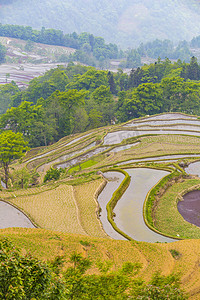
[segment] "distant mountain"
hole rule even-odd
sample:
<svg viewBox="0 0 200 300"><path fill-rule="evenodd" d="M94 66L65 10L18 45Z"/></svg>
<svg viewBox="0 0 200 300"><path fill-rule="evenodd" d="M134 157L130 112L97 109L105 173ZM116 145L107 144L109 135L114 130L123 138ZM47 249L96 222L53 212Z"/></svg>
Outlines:
<svg viewBox="0 0 200 300"><path fill-rule="evenodd" d="M170 39L174 41L185 40L190 40L195 36L200 35L200 1L196 0L100 0L42 0L0 0L0 22L3 24L15 24L31 26L36 29L41 29L41 27L60 29L67 33L75 32L79 33L84 31L92 33L95 35L104 37L107 42L112 42L116 43L124 48L129 46L131 47L136 46L141 42L157 39Z"/></svg>

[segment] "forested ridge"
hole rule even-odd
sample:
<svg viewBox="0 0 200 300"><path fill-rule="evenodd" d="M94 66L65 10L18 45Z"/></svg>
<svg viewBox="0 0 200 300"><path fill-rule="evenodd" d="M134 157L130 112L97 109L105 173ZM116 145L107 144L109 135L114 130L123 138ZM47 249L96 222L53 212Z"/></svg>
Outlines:
<svg viewBox="0 0 200 300"><path fill-rule="evenodd" d="M60 66L45 73L45 75L31 80L29 86L26 90L20 91L14 82L1 86L0 91L0 101L2 109L1 113L0 122L2 130L6 129L10 129L14 132L19 132L23 134L25 139L29 142L29 146L33 147L47 145L56 141L64 136L115 123L124 122L133 118L165 112L182 112L199 115L200 111L200 67L195 57L192 57L190 63L179 61L172 63L168 58L163 61L159 59L156 63L133 69L129 75L125 73L120 69L115 73L94 69L96 68L77 65L70 63L67 68Z"/></svg>
<svg viewBox="0 0 200 300"><path fill-rule="evenodd" d="M180 41L176 47L171 40L161 40L157 39L151 42L141 43L139 47L134 49L129 48L123 51L116 44L110 43L108 45L102 37L98 37L86 32L79 34L75 32L68 34L64 34L61 30L41 28L41 30L36 30L29 26L10 25L8 24L4 25L0 24L0 37L8 37L15 38L27 41L27 43L23 50L30 52L34 50L34 42L44 44L68 47L75 49L75 53L68 55L60 55L60 62L78 61L91 66L96 66L102 68L108 67L111 59L120 59L120 67L125 68L130 68L137 67L142 65L141 58L144 57L149 57L155 59L159 57L163 59L167 58L176 60L180 59L189 62L193 54L189 47L199 48L198 37L193 38L191 42ZM0 46L0 62L4 61L6 56L5 47Z"/></svg>
<svg viewBox="0 0 200 300"><path fill-rule="evenodd" d="M175 0L177 1L167 0L162 1L154 0L114 0L102 0L104 1L88 0L87 2L82 0L76 1L69 0L65 1L61 0L47 0L41 1L37 0L33 1L29 0L15 0L11 1L1 1L0 19L3 24L16 24L34 27L38 29L43 27L50 28L51 27L62 30L66 33L76 32L79 34L84 31L89 32L97 36L101 36L107 41L118 44L122 47L131 47L139 46L140 43L155 40L156 38L163 39L170 39L174 41L185 40L190 40L192 37L200 34L199 27L199 14L200 10L199 1L195 0Z"/></svg>

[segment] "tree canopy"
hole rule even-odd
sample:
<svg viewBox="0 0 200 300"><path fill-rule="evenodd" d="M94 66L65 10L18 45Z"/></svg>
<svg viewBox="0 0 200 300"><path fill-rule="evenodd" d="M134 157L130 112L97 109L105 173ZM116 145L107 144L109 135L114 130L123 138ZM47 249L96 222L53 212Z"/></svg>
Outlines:
<svg viewBox="0 0 200 300"><path fill-rule="evenodd" d="M26 153L24 152L28 150L27 144L28 143L24 141L22 133L15 133L10 130L6 130L0 134L0 162L4 170L6 187L8 187L9 171L9 165L13 160L21 158Z"/></svg>

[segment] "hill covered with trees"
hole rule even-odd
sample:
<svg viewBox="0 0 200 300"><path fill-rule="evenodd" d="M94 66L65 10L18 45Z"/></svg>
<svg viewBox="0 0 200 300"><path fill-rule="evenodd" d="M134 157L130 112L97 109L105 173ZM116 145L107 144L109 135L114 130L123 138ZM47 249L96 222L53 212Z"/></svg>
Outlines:
<svg viewBox="0 0 200 300"><path fill-rule="evenodd" d="M192 57L190 63L186 63L180 61L173 63L168 59L164 61L159 60L154 64L146 65L140 68L132 69L130 76L119 69L117 73L113 73L109 71L96 70L95 68L78 65L70 63L67 68L60 66L47 72L43 75L30 81L29 87L25 90L20 91L14 82L3 85L0 89L0 100L2 103L2 109L0 119L0 124L1 128L9 128L13 131L22 133L31 147L47 145L67 135L85 131L119 122L124 122L139 117L165 112L181 112L200 115L200 104L199 100L200 92L200 68L195 57Z"/></svg>
<svg viewBox="0 0 200 300"><path fill-rule="evenodd" d="M75 32L80 33L86 31L98 36L102 36L107 41L121 45L123 47L132 46L138 46L141 42L145 42L153 40L157 38L162 39L171 39L174 41L185 40L190 40L192 37L200 34L199 25L199 20L200 6L199 1L195 0L157 1L159 0L114 0L106 0L100 1L92 0L82 1L84 0L75 1L69 0L65 1L61 0L46 0L42 1L36 0L34 2L30 0L14 0L12 1L1 1L0 19L3 24L14 24L31 26L38 29L43 27L60 29L67 33Z"/></svg>

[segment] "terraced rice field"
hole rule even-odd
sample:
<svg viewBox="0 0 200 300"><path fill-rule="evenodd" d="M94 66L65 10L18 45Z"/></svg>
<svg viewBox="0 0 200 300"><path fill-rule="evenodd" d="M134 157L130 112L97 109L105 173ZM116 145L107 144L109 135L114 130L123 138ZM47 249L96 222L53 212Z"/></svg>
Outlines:
<svg viewBox="0 0 200 300"><path fill-rule="evenodd" d="M103 183L103 180L98 180L94 182L90 182L83 185L76 186L74 187L74 191L75 199L76 199L79 210L81 212L80 217L80 221L82 225L82 226L87 234L94 237L107 237L103 229L102 225L97 217L98 209L97 196L96 194Z"/></svg>
<svg viewBox="0 0 200 300"><path fill-rule="evenodd" d="M55 165L59 168L67 168L85 161L103 152L108 153L108 155L105 155L102 163L113 165L123 160L124 162L133 159L137 161L150 157L168 155L183 154L183 159L185 154L200 154L200 138L200 121L195 116L187 116L183 114L170 113L157 116L153 116L148 118L137 119L122 126L98 129L98 135L104 137L101 143L95 144L96 135L95 131L80 135L70 140L64 140L50 147L48 151L44 149L40 155L30 158L25 162L28 168L35 168L40 172L46 172L51 166ZM133 136L135 139L134 143L130 143ZM158 122L152 127L152 122ZM123 129L128 126L127 130ZM125 143L130 140L129 144ZM92 147L95 150L91 151ZM121 130L116 130L118 128Z"/></svg>
<svg viewBox="0 0 200 300"><path fill-rule="evenodd" d="M19 190L14 193L5 191L1 196L1 198L12 203L27 213L32 220L41 228L63 232L88 235L95 237L107 237L97 216L98 205L97 201L97 197L96 193L103 182L102 178L99 180L93 181L83 185L74 186L63 184L59 185L47 186L43 188L37 188L25 190Z"/></svg>
<svg viewBox="0 0 200 300"><path fill-rule="evenodd" d="M73 191L73 187L66 185L60 185L54 189L34 195L30 196L18 197L11 199L10 201L28 213L34 221L37 224L41 227L47 229L65 232L79 234L86 234L80 223L78 209L74 196Z"/></svg>
<svg viewBox="0 0 200 300"><path fill-rule="evenodd" d="M116 131L116 127L103 128L98 130L98 136L101 136L101 143L96 143L97 133L94 131L76 136L69 139L63 139L56 144L58 145L52 145L48 150L25 161L27 166L36 168L40 172L44 172L53 165L67 168L85 161L104 152L99 162L88 168L87 172L91 170L98 170L103 166L108 166L141 163L158 161L162 162L196 158L200 157L200 140L196 133L199 121L196 117L173 113L139 119L128 123L118 128L129 126L133 129L127 131ZM32 189L32 195L27 195L27 202L25 192L16 191L16 195L6 193L1 196L16 204L33 217L33 220L43 228L60 230L60 231L72 233L81 233L93 236L103 237L106 236L96 215L97 204L94 199L95 190L100 183L98 181L74 187L65 186L67 198L64 195L64 190L59 194L60 186L55 186L55 192L47 186L44 187L42 192ZM120 135L118 142L110 140L108 137L117 132L121 134L125 132L133 134L136 122L141 127L148 127L149 136L139 136L135 139L126 140L129 144L123 142L127 136ZM65 202L67 209L72 212L69 218L69 222L64 221L60 225L57 211L53 216L51 213L55 207L62 210ZM172 131L177 133L172 135L155 134L155 130L151 130L152 122L159 123L153 126L164 128L169 120L168 128L178 128ZM191 126L190 135L182 135L178 134L180 130L179 125L182 128ZM45 208L47 205L51 217L44 221L45 215ZM60 199L56 198L56 194L63 195ZM78 173L82 171L78 168L73 171ZM36 216L40 210L41 217ZM65 214L68 216L67 212L63 213L63 219ZM36 201L39 197L40 201Z"/></svg>

